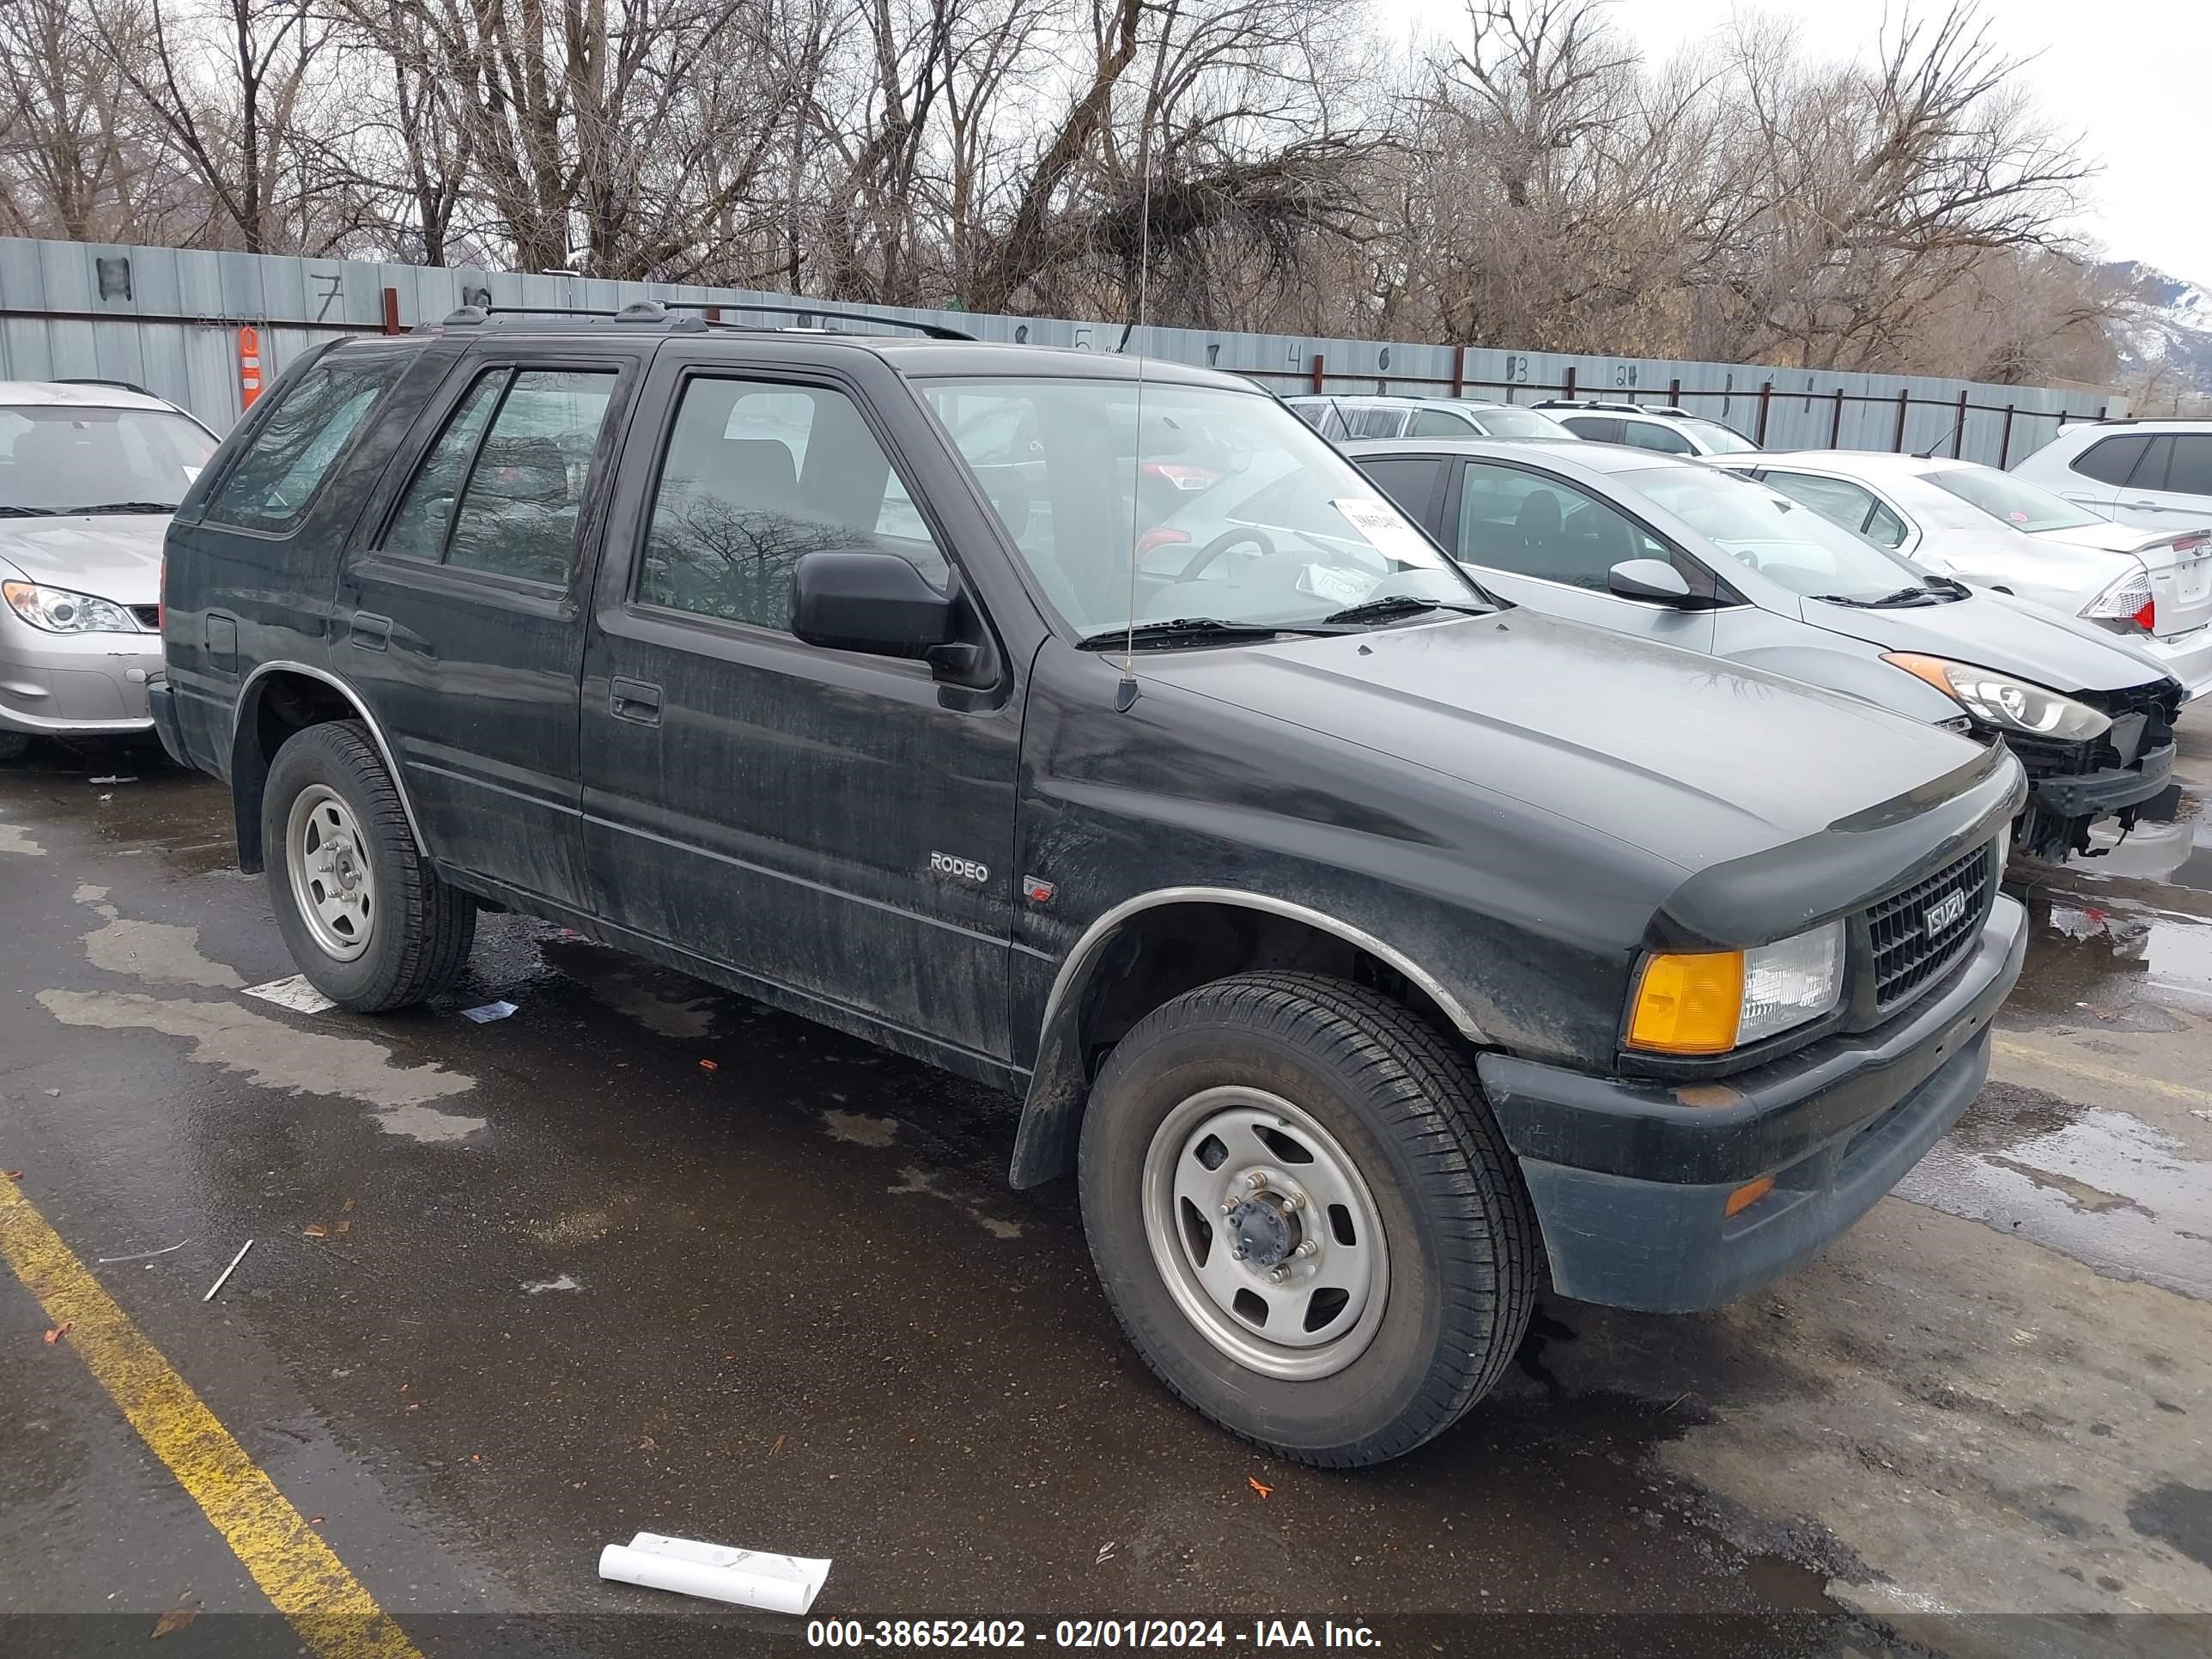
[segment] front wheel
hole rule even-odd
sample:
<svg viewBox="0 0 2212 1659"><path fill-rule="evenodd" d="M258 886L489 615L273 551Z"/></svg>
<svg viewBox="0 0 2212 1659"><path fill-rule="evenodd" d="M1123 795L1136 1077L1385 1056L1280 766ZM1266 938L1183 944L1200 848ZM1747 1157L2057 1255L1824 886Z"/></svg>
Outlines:
<svg viewBox="0 0 2212 1659"><path fill-rule="evenodd" d="M269 772L263 804L263 840L275 918L291 954L309 983L343 1007L364 1014L387 1012L419 1003L456 977L473 943L477 908L471 897L444 883L416 845L395 787L363 726L344 720L317 725L296 732L281 747Z"/></svg>
<svg viewBox="0 0 2212 1659"><path fill-rule="evenodd" d="M1329 1468L1374 1464L1411 1450L1448 1427L1496 1382L1527 1328L1538 1281L1536 1226L1516 1168L1468 1065L1432 1027L1402 1006L1352 983L1311 974L1246 974L1197 988L1154 1011L1119 1043L1102 1072L1084 1121L1079 1176L1086 1231L1103 1284L1126 1333L1171 1390L1224 1427L1287 1459Z"/></svg>

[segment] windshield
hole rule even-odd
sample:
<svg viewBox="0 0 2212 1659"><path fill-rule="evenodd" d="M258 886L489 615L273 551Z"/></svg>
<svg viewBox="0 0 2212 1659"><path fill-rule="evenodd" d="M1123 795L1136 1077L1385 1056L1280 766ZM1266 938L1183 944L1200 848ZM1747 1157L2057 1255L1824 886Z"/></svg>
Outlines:
<svg viewBox="0 0 2212 1659"><path fill-rule="evenodd" d="M1616 473L1621 485L1635 489L1700 532L1736 561L1796 594L1853 603L1870 603L1929 586L1917 568L1752 479L1698 465L1679 465Z"/></svg>
<svg viewBox="0 0 2212 1659"><path fill-rule="evenodd" d="M1682 424L1692 429L1713 453L1754 453L1759 449L1759 446L1749 438L1721 422L1703 417L1678 416Z"/></svg>
<svg viewBox="0 0 2212 1659"><path fill-rule="evenodd" d="M1918 475L1925 481L2021 531L2033 532L2072 528L2106 522L2055 494L1996 469L1975 466L1934 470Z"/></svg>
<svg viewBox="0 0 2212 1659"><path fill-rule="evenodd" d="M939 380L923 389L1050 603L1085 640L1130 623L1200 618L1237 624L1292 627L1321 623L1352 606L1394 596L1464 605L1487 601L1455 565L1342 456L1272 397L1164 382L1144 386L1140 422L1136 383L1124 380Z"/></svg>
<svg viewBox="0 0 2212 1659"><path fill-rule="evenodd" d="M1497 437L1576 439L1577 434L1553 416L1536 410L1502 406L1480 408L1473 411L1487 434Z"/></svg>
<svg viewBox="0 0 2212 1659"><path fill-rule="evenodd" d="M50 514L126 507L140 512L166 512L174 508L213 453L216 442L198 424L178 414L161 410L51 404L0 405L0 514Z"/></svg>

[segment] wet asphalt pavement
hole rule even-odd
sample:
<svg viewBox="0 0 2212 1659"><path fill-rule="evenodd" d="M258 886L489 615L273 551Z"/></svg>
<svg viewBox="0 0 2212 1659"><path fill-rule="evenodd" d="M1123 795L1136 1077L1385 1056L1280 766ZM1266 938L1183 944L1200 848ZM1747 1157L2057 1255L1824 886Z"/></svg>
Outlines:
<svg viewBox="0 0 2212 1659"><path fill-rule="evenodd" d="M835 1559L816 1614L837 1619L1106 1615L1224 1620L1229 1651L1269 1619L1370 1622L1394 1651L2202 1654L2212 1645L2212 712L2185 720L2184 814L2092 863L2012 872L2038 927L2026 981L2000 1019L1996 1079L1979 1106L1891 1199L1815 1265L1743 1304L1690 1319L1644 1318L1550 1300L1507 1382L1441 1442L1380 1471L1330 1475L1271 1464L1175 1405L1120 1339L1092 1279L1071 1185L1006 1189L1013 1103L916 1065L519 918L486 917L467 983L434 1008L385 1020L292 1012L246 993L291 975L259 881L233 870L225 793L141 748L48 749L0 772L0 1167L423 1653L733 1653L796 1644L799 1625L599 1582L598 1550L641 1529ZM171 1608L162 1654L300 1652L236 1558L15 1279L0 1272L0 1653L137 1650ZM213 1304L201 1296L247 1237L256 1244ZM497 999L519 1012L479 1025L460 1012Z"/></svg>

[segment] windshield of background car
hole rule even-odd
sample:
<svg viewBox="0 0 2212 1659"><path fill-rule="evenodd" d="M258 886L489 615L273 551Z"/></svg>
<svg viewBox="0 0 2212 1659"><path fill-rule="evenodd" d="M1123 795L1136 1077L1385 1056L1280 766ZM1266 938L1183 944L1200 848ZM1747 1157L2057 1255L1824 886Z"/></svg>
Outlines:
<svg viewBox="0 0 2212 1659"><path fill-rule="evenodd" d="M1917 475L1923 480L2022 532L2067 529L2106 522L2053 493L1997 470L1978 467L1932 470Z"/></svg>
<svg viewBox="0 0 2212 1659"><path fill-rule="evenodd" d="M1693 431L1712 453L1752 453L1759 450L1759 446L1741 434L1720 422L1699 417L1677 417L1684 426Z"/></svg>
<svg viewBox="0 0 2212 1659"><path fill-rule="evenodd" d="M216 441L193 421L163 410L52 404L0 405L0 514L57 514L132 503L146 512L174 508L215 450Z"/></svg>
<svg viewBox="0 0 2212 1659"><path fill-rule="evenodd" d="M1400 596L1463 604L1487 601L1455 564L1355 468L1294 414L1266 395L1164 382L1144 385L1125 380L983 379L931 382L923 391L1051 605L1085 639L1131 623L1193 618L1264 625L1299 626L1373 599Z"/></svg>
<svg viewBox="0 0 2212 1659"><path fill-rule="evenodd" d="M1479 409L1474 415L1488 434L1495 437L1577 439L1575 433L1555 418L1535 410L1500 407Z"/></svg>
<svg viewBox="0 0 2212 1659"><path fill-rule="evenodd" d="M1801 596L1867 602L1926 585L1917 568L1755 481L1700 465L1679 465L1613 473L1619 484L1643 495L1702 534L1732 557L1781 586Z"/></svg>

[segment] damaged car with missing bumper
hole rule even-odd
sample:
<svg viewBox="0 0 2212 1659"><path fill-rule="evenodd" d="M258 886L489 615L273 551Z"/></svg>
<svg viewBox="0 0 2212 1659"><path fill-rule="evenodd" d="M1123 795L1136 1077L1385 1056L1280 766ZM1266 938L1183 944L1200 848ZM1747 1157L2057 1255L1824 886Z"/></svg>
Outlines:
<svg viewBox="0 0 2212 1659"><path fill-rule="evenodd" d="M1285 1458L1340 1468L1398 1456L1441 1432L1491 1388L1516 1349L1539 1289L1638 1310L1699 1310L1771 1281L1851 1224L1960 1116L1985 1079L1992 1015L2021 970L2024 915L1997 887L2005 833L2025 787L2009 752L1756 670L1535 615L1488 593L1294 414L1232 376L1092 353L711 325L646 307L605 319L456 316L406 337L341 342L297 364L240 425L179 513L167 544L167 672L152 705L173 753L229 781L242 866L265 870L276 922L307 977L347 1009L374 1014L436 997L459 969L484 907L526 913L1020 1097L1011 1177L1023 1187L1069 1176L1104 1291L1125 1331L1170 1390L1226 1428ZM1231 499L1270 479L1266 529L1238 521L1163 562L1141 555L1175 501L1139 483L1193 453Z"/></svg>

